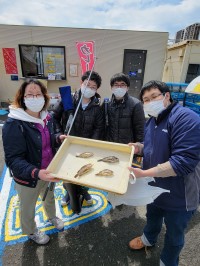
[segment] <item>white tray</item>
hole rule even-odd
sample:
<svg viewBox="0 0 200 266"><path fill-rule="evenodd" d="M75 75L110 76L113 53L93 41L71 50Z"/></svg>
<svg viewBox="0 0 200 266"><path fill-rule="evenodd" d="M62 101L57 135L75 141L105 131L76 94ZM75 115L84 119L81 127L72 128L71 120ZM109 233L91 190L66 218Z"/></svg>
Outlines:
<svg viewBox="0 0 200 266"><path fill-rule="evenodd" d="M131 166L133 156L134 152L134 148L124 144L120 144L111 142L100 141L83 138L69 136L64 141L58 151L54 158L48 167L48 170L52 172L56 177L66 182L72 183L76 184L95 188L115 193L122 194L126 193L128 185L129 177L129 172L128 167ZM79 177L75 178L74 177L80 168L89 163L93 164L91 171ZM115 163L98 162L97 160L109 156L115 156L119 158L119 162ZM95 174L104 169L109 169L114 172L113 176L96 176ZM82 153L84 152L92 152L95 156L88 158L82 158L76 157L76 153Z"/></svg>

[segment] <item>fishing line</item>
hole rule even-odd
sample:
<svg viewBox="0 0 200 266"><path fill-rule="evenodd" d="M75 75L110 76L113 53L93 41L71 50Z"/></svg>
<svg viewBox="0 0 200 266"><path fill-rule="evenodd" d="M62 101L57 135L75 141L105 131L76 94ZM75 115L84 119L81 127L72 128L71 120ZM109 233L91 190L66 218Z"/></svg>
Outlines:
<svg viewBox="0 0 200 266"><path fill-rule="evenodd" d="M98 58L99 57L95 56L94 62L89 76L86 83L83 93L81 93L81 96L75 111L72 121L70 125L70 127L67 133L68 136L70 132L74 122L79 108L82 101L82 100L84 93L89 81L90 81L91 75L93 71L95 64ZM45 191L44 195L42 199L42 201L45 201L47 194L49 190L53 190L54 184L54 182L49 182L49 183ZM99 49L99 55L101 50L101 49L107 33L105 32L104 36L102 40L101 45Z"/></svg>
<svg viewBox="0 0 200 266"><path fill-rule="evenodd" d="M98 58L99 57L95 56L94 62L91 70L89 71L91 71L88 78L83 91L81 94L81 96L75 111L72 121L70 125L70 127L67 133L68 136L71 130L77 114L81 103L82 101L83 96L89 82L93 71L94 69L95 64ZM98 54L100 54L103 44L104 41L107 33L105 32L104 36L101 43Z"/></svg>

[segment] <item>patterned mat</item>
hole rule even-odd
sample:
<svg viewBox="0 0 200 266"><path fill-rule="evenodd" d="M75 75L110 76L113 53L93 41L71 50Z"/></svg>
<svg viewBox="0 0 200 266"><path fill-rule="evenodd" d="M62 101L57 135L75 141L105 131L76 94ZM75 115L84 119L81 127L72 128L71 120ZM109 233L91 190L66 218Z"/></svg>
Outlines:
<svg viewBox="0 0 200 266"><path fill-rule="evenodd" d="M14 186L14 182L9 173L8 169L5 166L3 172L0 182L0 249L0 258L3 253L4 249L7 245L14 245L18 243L26 241L28 237L21 234L21 231L19 217L19 205L18 196L15 190ZM89 192L93 199L93 203L91 206L87 206L86 202L83 202L82 210L79 215L73 213L70 206L61 207L60 202L64 194L64 190L61 182L57 183L55 188L56 208L57 216L63 219L65 225L64 230L66 230L75 226L85 223L89 221L105 214L111 209L111 205L107 201L106 197L107 193L106 192L94 189L90 189ZM35 217L38 228L44 231L48 234L52 234L59 231L49 223L43 209L41 199L39 198L37 203L36 210L36 217ZM1 260L0 263L1 266Z"/></svg>

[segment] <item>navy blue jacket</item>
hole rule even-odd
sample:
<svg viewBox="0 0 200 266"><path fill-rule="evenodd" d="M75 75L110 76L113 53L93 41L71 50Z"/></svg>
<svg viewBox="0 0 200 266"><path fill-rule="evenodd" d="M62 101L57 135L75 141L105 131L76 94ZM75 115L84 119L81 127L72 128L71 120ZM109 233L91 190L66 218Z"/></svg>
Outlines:
<svg viewBox="0 0 200 266"><path fill-rule="evenodd" d="M200 117L188 108L183 107L176 103L174 103L165 110L158 116L157 120L153 117L148 120L145 128L144 153L143 168L148 169L163 163L169 161L177 176L173 177L156 177L154 181L149 184L170 190L170 193L162 193L153 203L158 207L169 210L192 210L196 209L199 203L200 183Z"/></svg>
<svg viewBox="0 0 200 266"><path fill-rule="evenodd" d="M4 123L2 134L6 165L9 167L13 175L14 180L18 183L25 186L32 187L36 187L38 179L38 174L41 166L42 156L42 143L41 134L36 127L34 123L17 120L12 118L8 118L5 124ZM56 141L55 127L52 118L46 123L50 133L51 144L54 155L56 153L56 149L59 145Z"/></svg>

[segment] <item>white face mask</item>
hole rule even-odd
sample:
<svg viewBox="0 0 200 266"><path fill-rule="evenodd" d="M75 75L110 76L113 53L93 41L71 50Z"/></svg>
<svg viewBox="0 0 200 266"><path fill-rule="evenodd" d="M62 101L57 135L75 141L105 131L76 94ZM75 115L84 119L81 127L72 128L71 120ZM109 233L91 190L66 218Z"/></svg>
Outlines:
<svg viewBox="0 0 200 266"><path fill-rule="evenodd" d="M112 88L112 93L114 94L116 98L123 98L127 91L127 88L115 87Z"/></svg>
<svg viewBox="0 0 200 266"><path fill-rule="evenodd" d="M145 113L154 117L158 117L159 113L160 113L165 109L167 108L164 106L164 102L165 96L164 99L161 100L151 101L148 103L143 105L144 111Z"/></svg>
<svg viewBox="0 0 200 266"><path fill-rule="evenodd" d="M40 112L42 109L45 103L44 97L37 98L33 97L35 98L25 98L24 100L25 106L26 104L27 109L31 110L33 112Z"/></svg>
<svg viewBox="0 0 200 266"><path fill-rule="evenodd" d="M85 98L89 98L88 99L94 96L96 92L96 91L91 89L91 88L83 86L81 86L81 92Z"/></svg>

